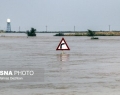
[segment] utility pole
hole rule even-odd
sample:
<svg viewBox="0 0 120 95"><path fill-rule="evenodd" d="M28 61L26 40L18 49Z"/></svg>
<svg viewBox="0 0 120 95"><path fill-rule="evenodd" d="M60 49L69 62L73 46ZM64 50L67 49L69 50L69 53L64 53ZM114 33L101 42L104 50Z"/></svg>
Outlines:
<svg viewBox="0 0 120 95"><path fill-rule="evenodd" d="M74 27L74 33L75 31L75 25Z"/></svg>
<svg viewBox="0 0 120 95"><path fill-rule="evenodd" d="M109 33L110 31L110 24L109 26Z"/></svg>
<svg viewBox="0 0 120 95"><path fill-rule="evenodd" d="M46 33L47 31L47 25L46 27Z"/></svg>
<svg viewBox="0 0 120 95"><path fill-rule="evenodd" d="M19 33L20 31L20 25L19 27Z"/></svg>

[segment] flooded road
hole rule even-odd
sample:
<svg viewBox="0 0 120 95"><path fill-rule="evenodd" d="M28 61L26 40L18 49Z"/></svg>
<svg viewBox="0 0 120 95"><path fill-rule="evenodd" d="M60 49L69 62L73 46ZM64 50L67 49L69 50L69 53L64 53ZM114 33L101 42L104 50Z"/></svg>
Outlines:
<svg viewBox="0 0 120 95"><path fill-rule="evenodd" d="M26 34L12 33L11 34L7 33L8 34L0 34L0 65L3 69L5 67L14 68L24 68L22 67L31 68L40 68L44 69L44 81L34 82L0 82L0 95L119 95L120 93L120 41L120 37L111 37L113 36L106 37L102 37L104 36L99 37L99 40L92 40L88 37L78 37L74 36L64 37L67 43L71 50L69 51L64 51L64 54L60 54L63 52L61 51L56 51L56 49L62 37L54 37L52 33L50 34L41 33L36 36L38 37L26 37Z"/></svg>

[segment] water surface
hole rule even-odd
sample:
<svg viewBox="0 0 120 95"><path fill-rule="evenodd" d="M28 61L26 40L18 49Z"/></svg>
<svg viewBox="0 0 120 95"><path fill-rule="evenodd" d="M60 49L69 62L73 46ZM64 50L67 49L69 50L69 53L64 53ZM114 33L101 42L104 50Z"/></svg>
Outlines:
<svg viewBox="0 0 120 95"><path fill-rule="evenodd" d="M56 49L62 37L58 37L52 36L55 34L50 33L46 34L44 33L40 33L35 37L26 37L26 34L22 33L1 33L0 36L0 66L3 67L10 67L19 68L23 67L30 68L43 68L44 70L44 81L38 82L33 82L29 83L23 82L16 82L8 83L10 82L4 83L0 82L0 95L7 95L11 93L11 95L102 95L116 95L120 94L120 89L119 91L120 85L120 58L119 60L120 54L120 37L114 37L110 36L106 37L98 37L101 39L97 40L92 40L88 37L78 37L74 36L64 37L69 46L71 50L69 51L64 51L64 54L62 55L62 51L56 51Z"/></svg>

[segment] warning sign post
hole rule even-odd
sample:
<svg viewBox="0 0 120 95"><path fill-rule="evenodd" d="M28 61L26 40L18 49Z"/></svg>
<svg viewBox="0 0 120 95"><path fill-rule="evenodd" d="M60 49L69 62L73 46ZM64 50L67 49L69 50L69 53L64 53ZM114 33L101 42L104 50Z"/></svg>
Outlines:
<svg viewBox="0 0 120 95"><path fill-rule="evenodd" d="M55 49L58 50L70 50L70 49L66 42L64 38L62 38L57 48Z"/></svg>

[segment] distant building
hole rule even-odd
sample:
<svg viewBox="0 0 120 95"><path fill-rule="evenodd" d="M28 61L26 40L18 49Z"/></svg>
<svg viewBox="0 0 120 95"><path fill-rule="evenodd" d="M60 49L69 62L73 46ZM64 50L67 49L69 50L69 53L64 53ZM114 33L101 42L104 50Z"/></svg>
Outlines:
<svg viewBox="0 0 120 95"><path fill-rule="evenodd" d="M7 19L7 27L6 32L11 32L11 26L10 19Z"/></svg>

